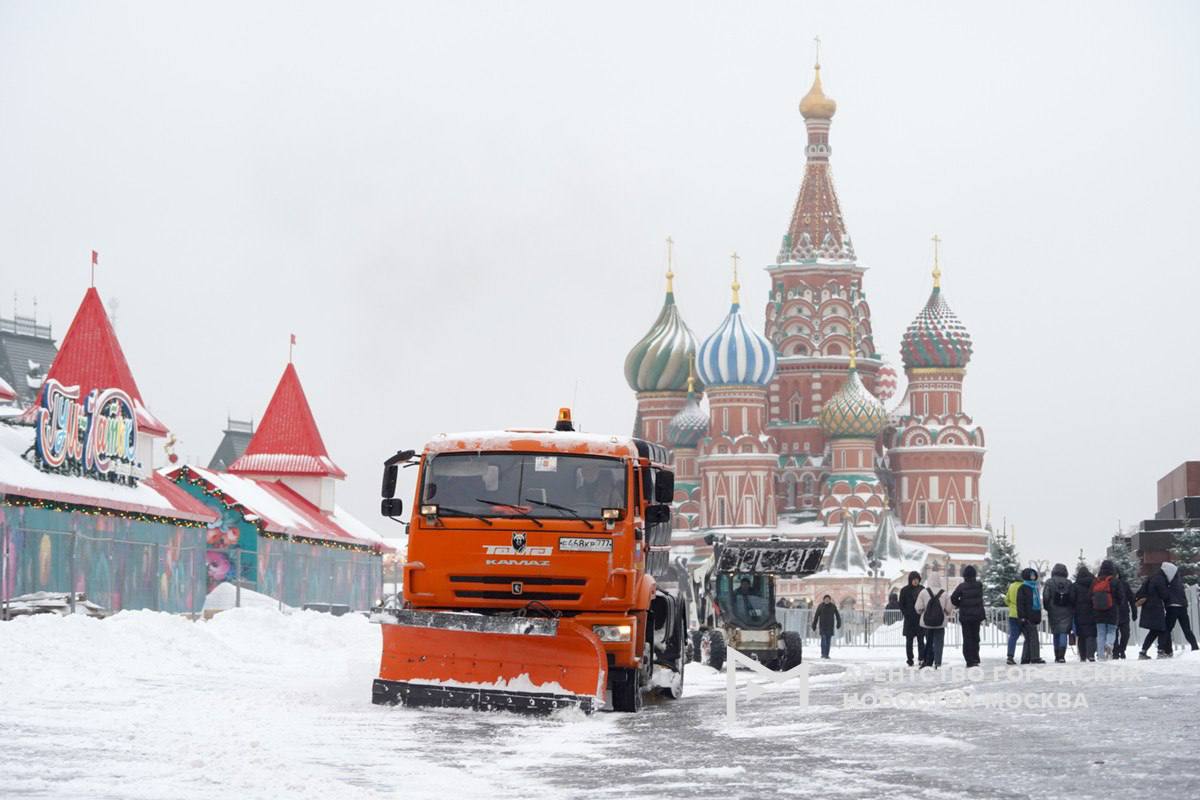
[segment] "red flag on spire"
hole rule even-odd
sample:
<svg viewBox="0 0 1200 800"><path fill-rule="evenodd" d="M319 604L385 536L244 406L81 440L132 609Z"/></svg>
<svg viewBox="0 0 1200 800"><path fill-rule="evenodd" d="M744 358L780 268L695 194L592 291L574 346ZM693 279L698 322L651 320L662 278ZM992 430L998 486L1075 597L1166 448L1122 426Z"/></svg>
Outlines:
<svg viewBox="0 0 1200 800"><path fill-rule="evenodd" d="M91 264L95 267L98 263L98 252L93 249L91 252Z"/></svg>

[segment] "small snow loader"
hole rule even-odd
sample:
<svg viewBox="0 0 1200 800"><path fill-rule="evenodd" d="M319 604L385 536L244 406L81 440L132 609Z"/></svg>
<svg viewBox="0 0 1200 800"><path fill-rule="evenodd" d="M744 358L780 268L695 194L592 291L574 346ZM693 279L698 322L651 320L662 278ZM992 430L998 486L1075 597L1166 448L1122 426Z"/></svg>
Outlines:
<svg viewBox="0 0 1200 800"><path fill-rule="evenodd" d="M699 579L695 586L699 629L693 632L693 659L720 670L726 661L727 647L733 647L772 669L785 670L801 663L803 638L799 633L784 630L776 618L775 584L778 578L804 578L818 570L826 545L825 540L735 539L712 537L713 555L697 571Z"/></svg>
<svg viewBox="0 0 1200 800"><path fill-rule="evenodd" d="M385 462L381 513L395 519L403 506L394 496L399 467L417 466L416 506L410 522L402 608L379 609L374 618L382 624L382 659L372 696L375 703L546 713L559 709L638 711L648 690L673 698L681 697L687 652L687 607L678 593L659 588L655 578L668 570L674 478L665 449L635 438L577 433L565 408L554 430L513 430L443 435L428 443L419 457L412 451L402 452Z"/></svg>

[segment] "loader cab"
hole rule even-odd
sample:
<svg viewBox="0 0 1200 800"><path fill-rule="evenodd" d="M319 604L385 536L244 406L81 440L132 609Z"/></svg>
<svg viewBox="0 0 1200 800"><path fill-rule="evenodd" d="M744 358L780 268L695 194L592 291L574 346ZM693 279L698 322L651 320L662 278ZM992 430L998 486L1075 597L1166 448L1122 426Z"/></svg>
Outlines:
<svg viewBox="0 0 1200 800"><path fill-rule="evenodd" d="M775 622L775 597L773 576L759 574L757 575L720 573L716 580L716 600L721 609L727 614L738 627L755 630L772 626Z"/></svg>

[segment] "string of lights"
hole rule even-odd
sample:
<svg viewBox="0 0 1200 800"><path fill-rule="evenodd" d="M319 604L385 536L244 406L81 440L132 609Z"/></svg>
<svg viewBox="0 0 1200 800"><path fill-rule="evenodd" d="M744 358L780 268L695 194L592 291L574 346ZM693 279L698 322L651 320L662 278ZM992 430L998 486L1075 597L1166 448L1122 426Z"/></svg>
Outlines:
<svg viewBox="0 0 1200 800"><path fill-rule="evenodd" d="M3 502L7 505L60 511L74 513L79 513L90 516L105 516L180 527L197 528L205 527L205 523L162 516L114 509L11 495L6 495Z"/></svg>

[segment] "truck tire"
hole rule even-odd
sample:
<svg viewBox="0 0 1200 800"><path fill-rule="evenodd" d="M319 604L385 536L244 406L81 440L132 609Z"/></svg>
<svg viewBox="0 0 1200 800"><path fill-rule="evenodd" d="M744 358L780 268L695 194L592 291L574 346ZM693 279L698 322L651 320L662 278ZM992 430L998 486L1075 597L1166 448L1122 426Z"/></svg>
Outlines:
<svg viewBox="0 0 1200 800"><path fill-rule="evenodd" d="M614 670L614 679L612 683L612 706L614 711L619 712L633 713L641 710L643 702L642 693L642 682L641 669L628 669Z"/></svg>
<svg viewBox="0 0 1200 800"><path fill-rule="evenodd" d="M778 670L785 671L802 663L803 639L799 633L792 631L786 631L781 634L784 647L779 663Z"/></svg>
<svg viewBox="0 0 1200 800"><path fill-rule="evenodd" d="M701 662L717 670L721 670L725 663L727 655L727 648L722 632L717 630L709 630L703 634L701 642Z"/></svg>

